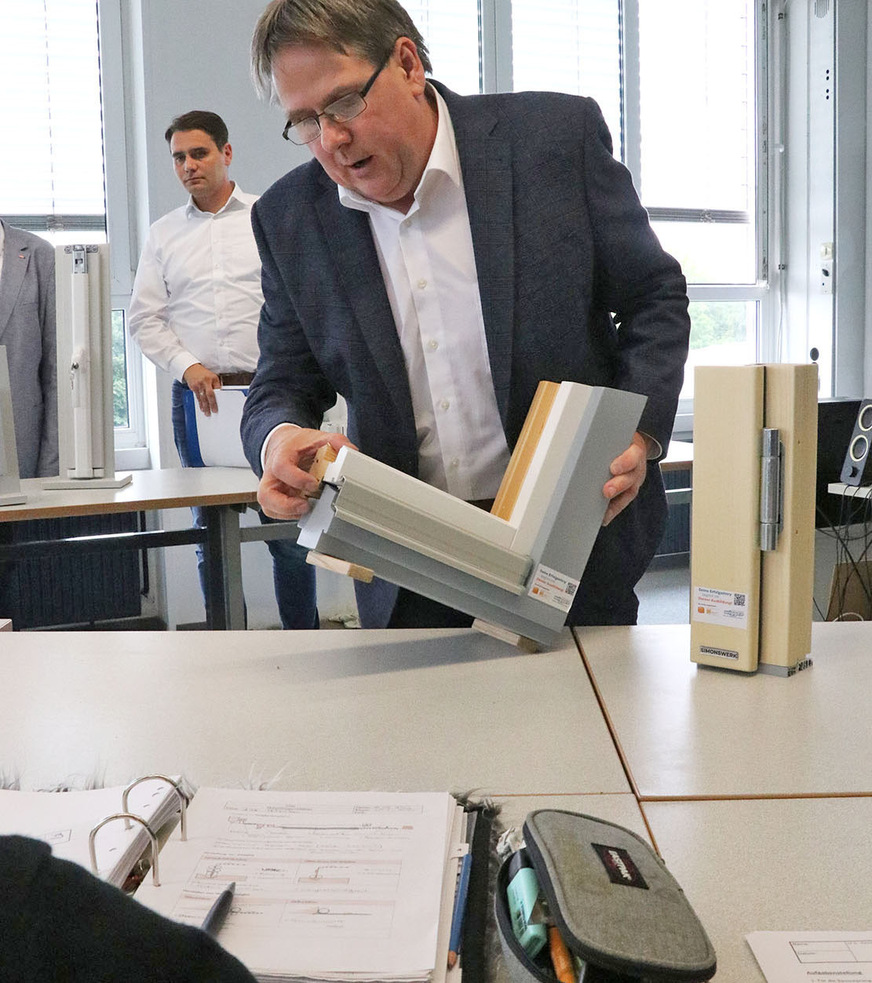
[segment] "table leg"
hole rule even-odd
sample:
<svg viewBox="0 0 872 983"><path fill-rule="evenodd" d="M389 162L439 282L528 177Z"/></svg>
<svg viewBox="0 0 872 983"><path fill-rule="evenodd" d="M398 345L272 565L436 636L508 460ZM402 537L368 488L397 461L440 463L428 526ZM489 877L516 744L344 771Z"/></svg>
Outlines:
<svg viewBox="0 0 872 983"><path fill-rule="evenodd" d="M210 629L244 630L246 626L242 581L239 514L233 506L210 506L205 508L207 523L206 545L207 589L209 596L207 603L207 623Z"/></svg>

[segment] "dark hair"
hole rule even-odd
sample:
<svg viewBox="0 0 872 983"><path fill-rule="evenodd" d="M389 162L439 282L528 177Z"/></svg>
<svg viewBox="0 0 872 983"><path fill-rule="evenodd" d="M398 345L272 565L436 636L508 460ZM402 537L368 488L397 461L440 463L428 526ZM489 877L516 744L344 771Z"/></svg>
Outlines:
<svg viewBox="0 0 872 983"><path fill-rule="evenodd" d="M180 115L174 118L165 133L165 140L169 144L174 133L181 131L201 130L211 136L219 150L222 150L227 143L229 138L227 127L222 118L213 112L198 110L194 110Z"/></svg>
<svg viewBox="0 0 872 983"><path fill-rule="evenodd" d="M432 68L424 39L403 7L395 0L272 0L257 21L251 44L251 75L256 88L262 97L269 98L273 95L272 63L277 54L285 48L299 45L320 44L345 54L352 52L377 66L389 56L398 38L408 36L415 44L425 72L430 73Z"/></svg>

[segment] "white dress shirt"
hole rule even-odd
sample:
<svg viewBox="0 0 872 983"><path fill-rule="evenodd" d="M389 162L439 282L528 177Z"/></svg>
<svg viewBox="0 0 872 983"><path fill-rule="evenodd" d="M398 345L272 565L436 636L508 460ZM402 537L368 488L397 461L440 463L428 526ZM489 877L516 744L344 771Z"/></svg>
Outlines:
<svg viewBox="0 0 872 983"><path fill-rule="evenodd" d="M340 201L346 206L367 212L408 373L418 440L420 478L466 501L494 498L510 457L498 410L489 362L469 220L455 136L446 105L434 89L438 109L438 126L435 142L412 205L406 214L369 200L340 186Z"/></svg>
<svg viewBox="0 0 872 983"><path fill-rule="evenodd" d="M201 211L190 198L187 204L166 214L151 226L137 269L128 316L129 333L150 360L180 380L188 367L199 362L217 374L255 370L258 356L257 329L262 302L261 265L251 226L250 212L257 196L245 194L235 184L229 199L218 213Z"/></svg>

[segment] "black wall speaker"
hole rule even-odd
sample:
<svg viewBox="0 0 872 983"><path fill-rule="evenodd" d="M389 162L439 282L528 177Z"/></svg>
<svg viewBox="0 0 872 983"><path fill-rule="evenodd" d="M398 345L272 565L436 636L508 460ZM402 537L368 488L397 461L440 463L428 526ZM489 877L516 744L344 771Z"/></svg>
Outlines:
<svg viewBox="0 0 872 983"><path fill-rule="evenodd" d="M862 484L872 448L872 399L864 398L860 403L859 408L843 464L840 479L846 484L857 486Z"/></svg>
<svg viewBox="0 0 872 983"><path fill-rule="evenodd" d="M861 403L859 398L832 397L819 400L818 409L817 475L816 486L816 527L826 527L839 524L841 520L841 497L830 494L828 490L829 484L841 481L841 473L847 448L851 437Z"/></svg>

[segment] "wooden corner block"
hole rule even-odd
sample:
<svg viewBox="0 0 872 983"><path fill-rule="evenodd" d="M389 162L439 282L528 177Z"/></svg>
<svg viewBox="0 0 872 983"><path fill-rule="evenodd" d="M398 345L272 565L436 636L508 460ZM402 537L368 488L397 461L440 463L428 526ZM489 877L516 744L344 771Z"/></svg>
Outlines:
<svg viewBox="0 0 872 983"><path fill-rule="evenodd" d="M308 472L319 481L323 481L327 469L330 463L336 460L338 452L329 444L325 444L317 450L312 464Z"/></svg>
<svg viewBox="0 0 872 983"><path fill-rule="evenodd" d="M521 651L531 654L540 651L539 645L535 640L511 631L501 626L477 618L473 621L472 628L478 631L511 645Z"/></svg>
<svg viewBox="0 0 872 983"><path fill-rule="evenodd" d="M374 577L374 573L372 569L312 550L307 553L306 562L320 568L344 575L365 583L370 583Z"/></svg>

